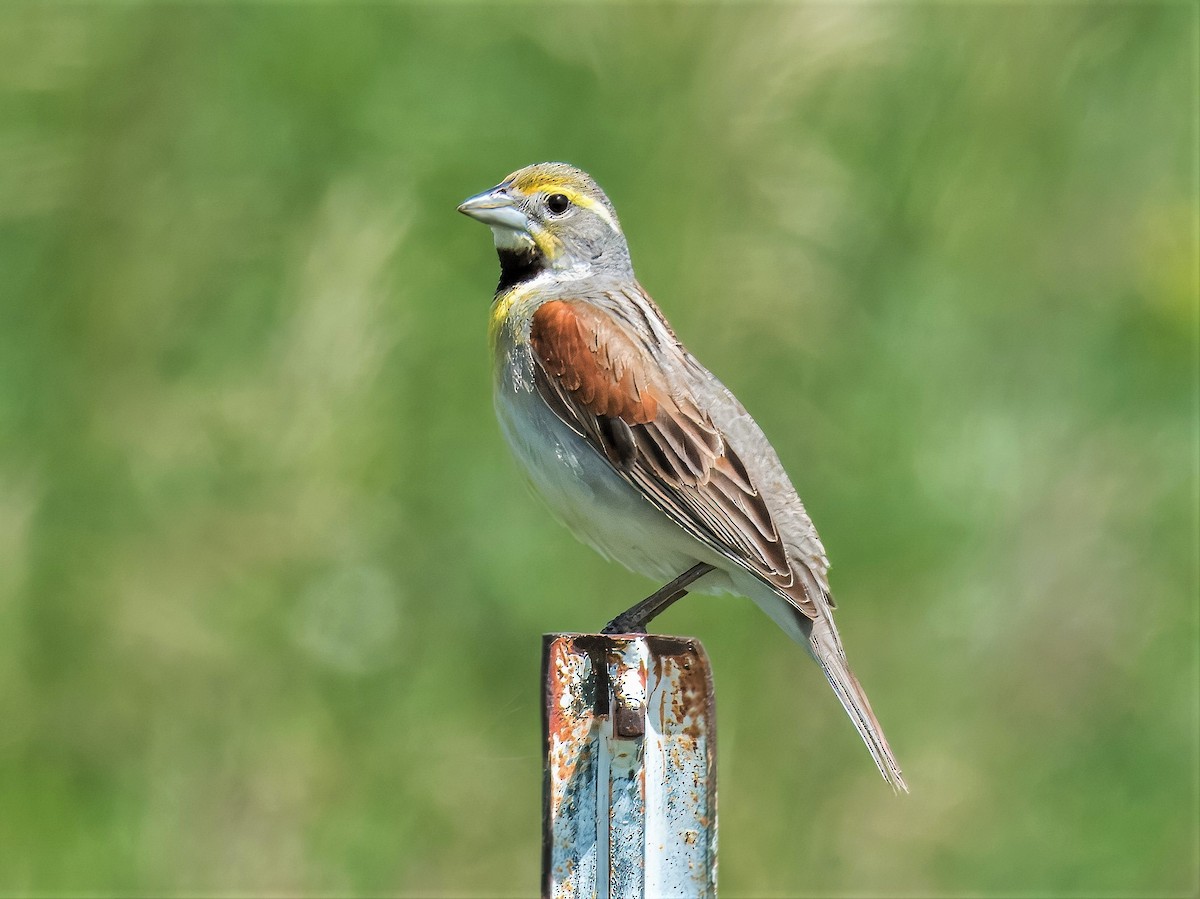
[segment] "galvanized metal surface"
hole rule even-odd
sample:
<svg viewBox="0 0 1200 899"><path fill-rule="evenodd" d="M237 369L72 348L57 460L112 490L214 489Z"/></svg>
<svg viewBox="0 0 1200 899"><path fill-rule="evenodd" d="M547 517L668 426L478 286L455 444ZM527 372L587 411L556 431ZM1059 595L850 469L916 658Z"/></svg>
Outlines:
<svg viewBox="0 0 1200 899"><path fill-rule="evenodd" d="M717 852L715 703L709 664L699 640L656 635L545 634L543 666L545 760L543 842L543 896L554 898L715 897Z"/></svg>

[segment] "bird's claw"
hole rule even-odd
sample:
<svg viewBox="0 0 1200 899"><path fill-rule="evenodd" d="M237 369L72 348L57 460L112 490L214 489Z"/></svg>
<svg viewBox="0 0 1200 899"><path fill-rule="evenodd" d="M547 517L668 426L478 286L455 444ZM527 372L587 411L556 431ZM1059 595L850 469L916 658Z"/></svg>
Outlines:
<svg viewBox="0 0 1200 899"><path fill-rule="evenodd" d="M647 634L646 622L639 620L628 621L624 619L624 616L618 616L604 626L601 633L605 635L626 634Z"/></svg>

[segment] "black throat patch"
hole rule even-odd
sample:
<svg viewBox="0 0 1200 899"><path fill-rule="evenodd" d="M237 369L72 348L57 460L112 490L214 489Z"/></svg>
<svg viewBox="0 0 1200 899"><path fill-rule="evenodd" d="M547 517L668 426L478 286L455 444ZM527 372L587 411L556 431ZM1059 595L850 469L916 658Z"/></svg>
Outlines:
<svg viewBox="0 0 1200 899"><path fill-rule="evenodd" d="M496 293L499 294L518 284L531 279L543 268L543 254L535 247L519 250L497 249L501 271Z"/></svg>

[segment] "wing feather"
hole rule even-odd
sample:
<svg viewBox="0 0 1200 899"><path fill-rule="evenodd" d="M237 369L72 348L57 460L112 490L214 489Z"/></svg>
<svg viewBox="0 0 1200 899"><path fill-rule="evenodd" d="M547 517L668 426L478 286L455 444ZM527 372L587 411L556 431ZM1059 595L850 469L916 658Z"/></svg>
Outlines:
<svg viewBox="0 0 1200 899"><path fill-rule="evenodd" d="M533 315L530 333L537 389L554 413L593 446L626 480L694 537L771 584L809 618L817 617L811 572L796 572L768 507L745 466L715 424L694 399L672 386L652 360L645 342L634 337L608 311L583 300L553 300L542 304Z"/></svg>

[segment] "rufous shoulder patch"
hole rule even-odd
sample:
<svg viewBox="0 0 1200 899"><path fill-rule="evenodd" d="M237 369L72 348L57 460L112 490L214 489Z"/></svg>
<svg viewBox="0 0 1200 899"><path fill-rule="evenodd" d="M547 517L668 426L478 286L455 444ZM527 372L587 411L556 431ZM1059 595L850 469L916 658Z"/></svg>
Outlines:
<svg viewBox="0 0 1200 899"><path fill-rule="evenodd" d="M532 316L530 339L533 351L545 371L559 381L562 388L592 414L619 418L631 425L653 421L658 411L658 402L648 384L650 379L636 347L606 313L577 302L557 300L544 303Z"/></svg>

